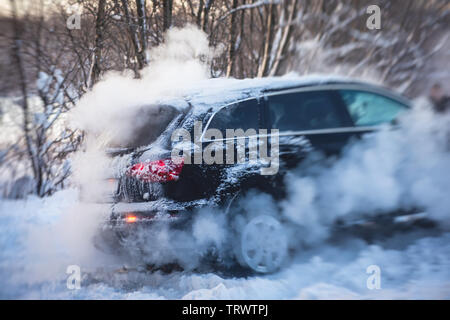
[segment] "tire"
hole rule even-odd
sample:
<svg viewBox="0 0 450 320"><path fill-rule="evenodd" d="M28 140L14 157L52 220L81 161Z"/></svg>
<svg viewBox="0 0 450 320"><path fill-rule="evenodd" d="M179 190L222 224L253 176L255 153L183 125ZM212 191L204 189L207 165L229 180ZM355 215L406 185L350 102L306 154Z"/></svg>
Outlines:
<svg viewBox="0 0 450 320"><path fill-rule="evenodd" d="M237 259L241 265L258 273L272 273L280 269L286 260L288 251L288 240L284 229L281 223L274 217L267 215L260 215L250 220L244 227L240 233L238 246Z"/></svg>

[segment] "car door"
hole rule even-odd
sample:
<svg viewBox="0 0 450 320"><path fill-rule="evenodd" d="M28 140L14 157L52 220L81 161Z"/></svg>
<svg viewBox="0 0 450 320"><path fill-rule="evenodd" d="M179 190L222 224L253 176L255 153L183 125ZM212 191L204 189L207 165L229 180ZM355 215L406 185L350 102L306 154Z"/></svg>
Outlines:
<svg viewBox="0 0 450 320"><path fill-rule="evenodd" d="M232 192L232 190L238 190L246 185L257 185L262 182L255 181L260 177L258 167L258 163L250 163L250 153L258 150L254 147L257 142L257 135L263 122L262 115L262 99L252 98L230 104L223 107L213 114L204 131L202 137L202 150L207 150L217 143L223 146L224 150L221 163L208 163L208 159L203 159L204 163L202 166L206 175L211 178L211 190L218 190L221 192Z"/></svg>
<svg viewBox="0 0 450 320"><path fill-rule="evenodd" d="M342 105L336 92L329 90L311 90L309 91L301 90L299 91L290 91L267 95L265 99L266 104L265 108L267 116L267 125L271 130L278 129L280 137L279 143L280 153L280 158L285 167L290 168L296 166L307 154L313 150L317 150L329 155L338 153L348 141L352 134L347 128L353 127L353 123L346 109Z"/></svg>
<svg viewBox="0 0 450 320"><path fill-rule="evenodd" d="M319 151L327 156L339 154L343 148L351 139L358 138L365 134L379 129L380 125L393 123L398 116L409 108L408 104L404 101L375 91L367 90L352 86L329 86L322 89L317 88L294 90L267 95L265 109L267 121L266 125L270 128L279 130L280 140L280 157L287 169L296 166L312 150Z"/></svg>

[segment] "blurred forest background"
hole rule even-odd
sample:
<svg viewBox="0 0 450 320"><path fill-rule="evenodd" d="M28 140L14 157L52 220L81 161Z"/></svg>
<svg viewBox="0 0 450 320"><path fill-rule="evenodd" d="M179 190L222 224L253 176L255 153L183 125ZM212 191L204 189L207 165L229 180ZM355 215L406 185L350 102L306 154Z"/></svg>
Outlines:
<svg viewBox="0 0 450 320"><path fill-rule="evenodd" d="M171 28L195 25L207 34L210 46L216 48L217 54L208 61L211 77L230 77L241 78L274 76L293 71L301 75L315 73L336 73L348 76L372 78L413 98L426 93L432 83L439 82L449 90L450 4L449 0L278 0L135 0L62 0L58 1L38 0L0 0L0 139L0 196L18 198L30 193L44 197L65 186L71 173L69 156L78 149L83 140L83 132L65 126L64 116L76 103L108 71L130 71L138 79L144 67L153 61L148 49L164 43L165 32ZM366 25L369 5L378 5L381 9L381 30L369 30ZM80 13L78 22L72 15Z"/></svg>

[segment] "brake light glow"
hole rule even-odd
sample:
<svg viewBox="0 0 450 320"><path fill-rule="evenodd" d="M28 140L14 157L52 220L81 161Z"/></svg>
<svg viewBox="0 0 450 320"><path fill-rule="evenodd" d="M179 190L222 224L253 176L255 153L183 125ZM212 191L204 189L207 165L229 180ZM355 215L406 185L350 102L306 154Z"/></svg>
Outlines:
<svg viewBox="0 0 450 320"><path fill-rule="evenodd" d="M133 223L137 221L137 216L133 214L127 214L125 220L128 223Z"/></svg>
<svg viewBox="0 0 450 320"><path fill-rule="evenodd" d="M140 163L134 165L127 170L127 175L138 179L147 182L161 182L174 181L178 180L180 174L184 164L184 158L177 158L175 159L169 159L152 161Z"/></svg>

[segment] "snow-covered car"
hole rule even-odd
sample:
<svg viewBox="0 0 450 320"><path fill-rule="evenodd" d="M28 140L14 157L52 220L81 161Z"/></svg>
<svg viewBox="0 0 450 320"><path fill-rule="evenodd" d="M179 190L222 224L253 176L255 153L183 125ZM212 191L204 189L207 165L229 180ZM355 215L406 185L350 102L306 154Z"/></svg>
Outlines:
<svg viewBox="0 0 450 320"><path fill-rule="evenodd" d="M119 246L139 229L161 223L172 228L190 230L193 213L200 208L219 208L224 212L230 225L237 215L246 215L238 202L254 190L268 194L278 201L286 196L286 174L296 167L311 153L318 152L326 156L337 156L349 142L386 125L394 124L398 116L412 106L409 100L386 89L370 84L342 79L312 78L291 79L277 78L238 80L210 80L204 88L200 87L185 95L183 99L174 99L172 111L158 137L151 137L149 144L145 145L145 125L138 135L139 142L129 148L108 150L112 157L126 157L128 163L118 175L113 196L112 211L107 227L109 239L114 238ZM242 227L230 233L237 244L232 251L239 263L257 272L272 272L281 266L289 248L281 226L282 218L277 216L257 215L253 214ZM263 146L269 155L250 161L252 152L259 152ZM188 156L173 157L174 149L191 151ZM228 135L230 130L242 129L244 136ZM259 239L256 245L250 245L248 239ZM206 160L205 155L212 157L217 161ZM222 164L217 154L225 159ZM185 137L190 136L192 144ZM244 150L244 157L238 159ZM170 99L165 105L171 105Z"/></svg>

